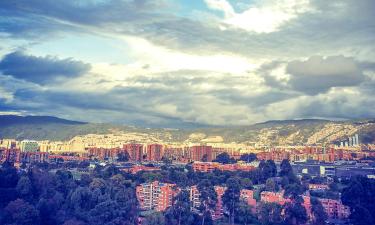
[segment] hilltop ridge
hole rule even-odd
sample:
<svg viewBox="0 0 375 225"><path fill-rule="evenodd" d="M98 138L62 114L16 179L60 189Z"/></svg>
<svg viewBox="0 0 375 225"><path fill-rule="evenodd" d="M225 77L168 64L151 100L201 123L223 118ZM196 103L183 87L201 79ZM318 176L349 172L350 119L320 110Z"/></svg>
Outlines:
<svg viewBox="0 0 375 225"><path fill-rule="evenodd" d="M20 140L24 139L47 140L59 141L60 140L69 140L74 137L79 135L96 134L106 134L119 132L124 133L131 133L147 135L152 139L156 139L168 142L182 142L186 141L197 142L210 142L210 141L231 143L230 142L249 144L255 143L267 145L299 145L310 144L337 143L354 134L359 134L361 143L375 143L375 120L371 119L340 121L334 121L318 119L276 120L245 126L219 127L210 127L190 129L146 128L131 126L101 123L91 123L67 120L49 116L17 116L7 115L5 116L0 116L0 138L15 138Z"/></svg>

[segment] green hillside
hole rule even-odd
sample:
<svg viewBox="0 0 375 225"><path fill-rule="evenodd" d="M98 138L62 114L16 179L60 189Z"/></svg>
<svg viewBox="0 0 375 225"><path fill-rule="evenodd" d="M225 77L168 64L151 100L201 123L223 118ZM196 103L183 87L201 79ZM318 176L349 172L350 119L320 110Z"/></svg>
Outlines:
<svg viewBox="0 0 375 225"><path fill-rule="evenodd" d="M314 134L320 138L317 143L334 143L343 140L353 133L358 133L362 143L375 143L375 120L334 121L309 119L299 120L269 121L248 126L201 128L191 129L138 128L138 127L109 124L86 123L61 119L54 117L40 117L0 116L0 138L15 138L19 140L25 139L46 140L68 140L77 135L114 133L119 131L126 132L130 132L145 133L166 141L176 141L181 142L187 140L192 133L202 133L205 137L216 136L221 136L225 142L232 142L243 143L260 142L269 145L298 144L304 144L308 142Z"/></svg>

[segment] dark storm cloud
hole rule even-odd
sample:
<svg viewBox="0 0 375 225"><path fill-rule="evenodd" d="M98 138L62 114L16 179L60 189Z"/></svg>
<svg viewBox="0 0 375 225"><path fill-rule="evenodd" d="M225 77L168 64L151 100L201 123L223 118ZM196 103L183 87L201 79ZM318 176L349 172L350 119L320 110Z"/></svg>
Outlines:
<svg viewBox="0 0 375 225"><path fill-rule="evenodd" d="M81 115L87 115L81 118L85 120L92 120L98 122L98 118L104 122L112 122L116 117L117 121L129 124L144 126L183 127L200 126L204 124L190 122L177 117L161 113L154 110L153 106L169 100L165 99L167 91L154 88L155 89L116 87L107 92L100 93L77 91L68 91L44 90L35 88L31 89L23 89L17 90L14 94L15 99L11 105L0 101L0 109L26 110L35 114L41 113L78 113ZM90 112L90 114L85 114L85 112ZM103 117L104 113L107 116Z"/></svg>
<svg viewBox="0 0 375 225"><path fill-rule="evenodd" d="M30 39L39 39L52 38L51 34L64 31L78 31L73 27L62 23L39 15L35 15L26 13L21 11L13 10L1 5L5 3L12 3L9 1L0 1L0 34L5 34L11 38Z"/></svg>
<svg viewBox="0 0 375 225"><path fill-rule="evenodd" d="M73 78L81 75L86 72L90 69L90 65L82 62L74 60L70 58L64 59L60 59L52 56L40 57L25 54L22 52L17 51L8 54L4 56L0 62L0 70L3 74L12 76L15 78L24 80L40 84L46 84L64 78Z"/></svg>
<svg viewBox="0 0 375 225"><path fill-rule="evenodd" d="M358 67L354 59L342 56L332 56L325 58L318 56L314 56L304 61L295 61L289 62L286 70L291 76L289 81L288 81L292 88L296 90L307 94L312 95L328 91L332 87L346 87L358 85L365 80L365 78L362 72Z"/></svg>
<svg viewBox="0 0 375 225"><path fill-rule="evenodd" d="M353 96L346 94L340 94L329 98L319 97L301 102L300 105L293 113L296 117L305 118L317 117L326 118L350 119L361 118L373 118L375 114L375 110L374 107L368 107L375 104L375 100L372 98L368 98L361 96Z"/></svg>
<svg viewBox="0 0 375 225"><path fill-rule="evenodd" d="M333 52L345 48L357 48L361 46L370 46L375 40L375 23L372 15L375 9L375 2L371 0L356 1L352 0L340 1L312 1L313 10L298 17L298 19L292 20L284 26L279 31L267 34L259 34L248 32L228 26L224 29L220 29L218 25L204 21L190 19L176 16L172 6L161 0L155 1L147 0L121 1L117 0L101 1L86 1L80 2L69 0L65 1L43 0L21 0L19 1L0 1L1 17L0 21L3 31L14 35L20 32L26 36L28 32L35 34L34 30L58 31L58 23L65 29L69 26L76 30L80 29L84 32L90 32L87 26L78 28L74 25L85 25L102 29L102 32L117 33L143 37L159 45L187 52L213 53L218 51L234 53L248 56L273 57L295 57L317 54L320 48L323 53L327 51Z"/></svg>
<svg viewBox="0 0 375 225"><path fill-rule="evenodd" d="M134 25L139 22L144 23L155 18L155 13L148 13L148 10L158 10L166 5L163 0L152 1L146 0L136 1L138 0L130 1L113 0L105 1L81 1L67 0L63 1L47 0L20 0L18 1L0 1L0 32L6 33L12 36L22 38L30 37L37 38L41 38L45 34L52 32L58 32L62 30L69 30L78 31L77 25L89 25L98 26L103 25L108 26L111 24L123 24L130 21ZM83 28L79 28L84 32L89 32ZM44 33L37 32L42 30Z"/></svg>
<svg viewBox="0 0 375 225"><path fill-rule="evenodd" d="M228 89L216 91L208 92L218 98L219 98L227 101L231 103L235 103L244 105L248 105L250 107L255 111L261 111L270 104L298 96L298 94L285 91L273 90L268 90L258 94L249 95L245 95L239 90L235 90L228 88Z"/></svg>

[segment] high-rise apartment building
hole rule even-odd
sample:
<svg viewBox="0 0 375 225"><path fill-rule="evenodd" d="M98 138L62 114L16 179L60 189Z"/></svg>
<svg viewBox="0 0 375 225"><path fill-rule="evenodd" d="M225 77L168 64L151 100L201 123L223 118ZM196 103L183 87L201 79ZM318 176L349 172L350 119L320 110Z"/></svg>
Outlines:
<svg viewBox="0 0 375 225"><path fill-rule="evenodd" d="M212 161L212 146L193 146L189 148L189 153L191 162L192 161L206 161L208 162Z"/></svg>
<svg viewBox="0 0 375 225"><path fill-rule="evenodd" d="M131 144L125 144L123 147L124 150L128 152L129 156L131 161L142 161L143 157L143 145L141 144L129 143Z"/></svg>
<svg viewBox="0 0 375 225"><path fill-rule="evenodd" d="M163 145L159 144L149 144L148 146L147 144L146 155L146 159L149 161L161 161L161 160L163 156Z"/></svg>
<svg viewBox="0 0 375 225"><path fill-rule="evenodd" d="M175 184L166 183L162 183L158 181L153 181L155 182L143 183L136 187L136 193L140 206L141 210L148 210L163 211L172 205L174 196L178 193L178 188L177 190Z"/></svg>

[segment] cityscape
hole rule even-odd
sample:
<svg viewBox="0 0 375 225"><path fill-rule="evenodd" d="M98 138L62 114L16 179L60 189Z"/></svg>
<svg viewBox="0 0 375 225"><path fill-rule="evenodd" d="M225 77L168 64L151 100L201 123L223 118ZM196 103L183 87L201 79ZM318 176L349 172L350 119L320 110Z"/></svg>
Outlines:
<svg viewBox="0 0 375 225"><path fill-rule="evenodd" d="M1 0L0 5L0 224L13 225L373 225L375 221L375 1L367 0L78 0Z"/></svg>
<svg viewBox="0 0 375 225"><path fill-rule="evenodd" d="M36 180L34 173L54 179L66 179L60 184L65 193L56 192L66 199L64 204L76 204L72 198L79 202L98 194L103 198L112 192L112 188L120 188L128 199L126 205L118 206L111 197L102 205L89 208L82 201L78 207L82 214L75 211L70 212L73 219L68 219L64 224L104 223L103 218L107 218L107 210L131 209L120 223L141 224L344 224L361 222L363 218L352 217L358 213L356 198L366 198L368 191L374 191L375 167L375 143L366 141L360 134L367 135L361 130L350 127L350 132L337 132L339 125L333 125L337 128L332 131L317 131L309 136L305 145L292 144L280 146L266 145L265 137L260 137L258 142L228 142L221 136L210 136L190 130L186 140L159 139L150 133L115 131L105 134L88 134L75 136L68 141L36 140L4 138L0 140L0 160L2 164L2 180L13 179L15 193L11 194L12 188L2 189L5 201L11 201L5 210L17 203L26 208L32 207L25 202L12 202L11 199L22 193L35 195L30 193ZM58 208L54 194L44 207ZM12 177L5 176L12 171L19 171L18 182ZM317 142L334 133L336 140ZM371 196L366 199L363 207L370 207L373 202ZM3 129L20 126L20 123L10 123ZM55 218L49 218L56 224L59 211L53 211ZM32 127L49 126L28 121ZM96 221L92 221L90 217L91 213L98 213ZM373 122L367 121L358 126L371 126ZM96 212L96 207L103 207L104 212ZM30 218L31 223L37 223L37 218ZM27 124L28 119L23 118L22 126ZM46 182L54 188L55 183ZM73 191L69 189L68 185L73 185ZM347 122L340 127L348 127Z"/></svg>

